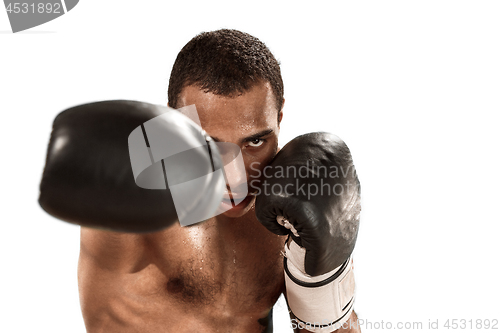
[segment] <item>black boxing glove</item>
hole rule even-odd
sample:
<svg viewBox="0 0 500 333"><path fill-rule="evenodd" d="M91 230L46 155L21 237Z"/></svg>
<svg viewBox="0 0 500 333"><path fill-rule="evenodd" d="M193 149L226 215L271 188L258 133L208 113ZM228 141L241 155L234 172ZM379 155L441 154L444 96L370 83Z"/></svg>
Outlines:
<svg viewBox="0 0 500 333"><path fill-rule="evenodd" d="M334 135L326 133L311 133L297 137L282 148L271 163L264 168L259 191L256 200L256 214L259 221L271 231L280 235L291 235L285 247L285 277L288 303L296 318L304 323L317 322L316 326L307 329L314 331L332 331L347 320L352 310L354 299L354 282L351 255L355 245L359 226L360 204L360 186L349 149L344 142Z"/></svg>
<svg viewBox="0 0 500 333"><path fill-rule="evenodd" d="M219 204L225 187L220 156L214 143L197 124L174 109L140 102L122 100L97 102L74 107L60 113L55 119L47 153L47 158L40 186L39 204L48 213L62 220L83 226L125 232L151 232L163 229L183 218L191 224L212 216ZM181 191L187 187L191 188L187 195Z"/></svg>

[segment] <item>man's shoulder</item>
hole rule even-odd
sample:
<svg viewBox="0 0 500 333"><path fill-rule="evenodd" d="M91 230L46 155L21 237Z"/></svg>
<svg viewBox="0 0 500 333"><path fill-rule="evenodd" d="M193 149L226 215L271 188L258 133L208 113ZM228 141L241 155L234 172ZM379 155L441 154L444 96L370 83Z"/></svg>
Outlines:
<svg viewBox="0 0 500 333"><path fill-rule="evenodd" d="M140 260L144 256L147 240L147 234L127 233L109 231L91 228L81 227L80 246L80 261L88 263L91 266L97 266L107 270L128 270L131 264Z"/></svg>

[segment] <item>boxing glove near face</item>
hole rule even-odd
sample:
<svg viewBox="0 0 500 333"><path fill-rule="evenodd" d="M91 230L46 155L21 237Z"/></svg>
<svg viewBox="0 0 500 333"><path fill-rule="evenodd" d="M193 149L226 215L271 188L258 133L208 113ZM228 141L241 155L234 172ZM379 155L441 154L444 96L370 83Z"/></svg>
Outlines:
<svg viewBox="0 0 500 333"><path fill-rule="evenodd" d="M77 106L60 113L55 119L47 153L47 158L40 186L39 203L46 212L62 220L84 226L126 232L151 232L163 229L178 221L180 216L189 216L188 212L179 210L179 206L174 202L171 189L191 180L205 176L205 181L196 183L199 187L184 206L187 210L195 207L204 211L197 216L209 216L217 209L225 185L220 173L217 179L214 172L222 166L216 146L199 126L175 110L136 101L104 101ZM168 121L154 121L157 147L174 145L193 148L164 159L162 155L154 157L154 151L149 145L147 134L153 139L152 130L148 133L145 123L172 111ZM145 155L151 165L144 165L140 159L132 159L131 145L135 147L135 155ZM131 138L143 137L139 143Z"/></svg>
<svg viewBox="0 0 500 333"><path fill-rule="evenodd" d="M304 267L305 273L314 276L324 274L340 266L348 260L354 248L359 226L360 202L360 186L349 149L344 142L334 135L326 133L311 133L297 137L282 148L264 172L260 185L260 192L256 199L256 214L259 221L271 231L281 235L290 234L291 238L301 247L305 249ZM285 217L288 228L277 222L277 217Z"/></svg>

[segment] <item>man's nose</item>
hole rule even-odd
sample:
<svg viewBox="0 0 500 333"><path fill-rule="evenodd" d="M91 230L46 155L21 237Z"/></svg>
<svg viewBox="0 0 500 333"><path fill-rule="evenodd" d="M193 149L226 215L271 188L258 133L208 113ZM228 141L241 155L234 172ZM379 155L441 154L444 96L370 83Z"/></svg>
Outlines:
<svg viewBox="0 0 500 333"><path fill-rule="evenodd" d="M241 150L237 145L230 143L217 143L223 162L227 188L234 194L235 194L239 197L245 197L247 194L247 179L246 170Z"/></svg>
<svg viewBox="0 0 500 333"><path fill-rule="evenodd" d="M242 158L236 158L229 163L224 166L224 170L226 177L226 182L228 187L232 192L236 192L240 193L243 187L244 187L246 191L246 180L247 180L245 168Z"/></svg>

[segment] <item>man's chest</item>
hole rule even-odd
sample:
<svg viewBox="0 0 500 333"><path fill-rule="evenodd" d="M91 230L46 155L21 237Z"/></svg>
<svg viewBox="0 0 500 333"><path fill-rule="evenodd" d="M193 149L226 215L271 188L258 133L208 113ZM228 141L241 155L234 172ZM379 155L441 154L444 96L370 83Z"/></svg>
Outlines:
<svg viewBox="0 0 500 333"><path fill-rule="evenodd" d="M262 226L258 221L250 219L227 220L223 221L213 219L206 222L188 227L173 227L163 232L151 236L146 243L153 268L148 278L156 279L155 285L165 298L191 307L196 306L230 307L233 312L247 312L251 309L271 307L281 292L284 284L282 251L286 237L274 235Z"/></svg>

